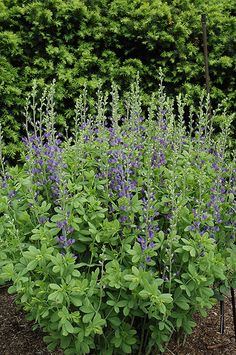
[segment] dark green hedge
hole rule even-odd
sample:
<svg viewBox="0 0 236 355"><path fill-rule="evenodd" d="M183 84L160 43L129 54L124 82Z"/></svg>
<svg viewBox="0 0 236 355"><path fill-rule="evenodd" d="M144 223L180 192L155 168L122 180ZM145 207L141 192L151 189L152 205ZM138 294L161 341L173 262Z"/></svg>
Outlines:
<svg viewBox="0 0 236 355"><path fill-rule="evenodd" d="M0 0L0 117L7 139L9 155L14 156L19 140L23 118L22 113L25 100L25 93L30 90L34 78L42 86L56 78L56 96L61 123L65 120L69 121L73 113L73 103L84 83L88 82L88 89L97 88L99 79L105 84L114 79L122 89L127 87L139 70L145 100L150 93L158 89L158 68L162 66L165 76L166 86L169 93L183 92L198 97L204 85L204 62L202 44L201 13L206 12L208 17L208 31L210 75L212 83L211 91L214 104L228 96L230 111L236 110L236 13L234 0L151 0L83 0L37 0Z"/></svg>

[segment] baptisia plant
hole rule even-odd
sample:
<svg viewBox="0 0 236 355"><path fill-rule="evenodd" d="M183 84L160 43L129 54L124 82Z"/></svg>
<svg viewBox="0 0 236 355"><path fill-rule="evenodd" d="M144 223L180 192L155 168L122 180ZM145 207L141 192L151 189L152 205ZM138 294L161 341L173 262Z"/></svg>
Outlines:
<svg viewBox="0 0 236 355"><path fill-rule="evenodd" d="M199 312L204 316L216 301L215 294L220 284L222 290L235 283L235 157L229 147L231 117L223 112L221 132L216 135L214 131L214 116L220 114L215 111L209 121L209 105L202 100L197 111L187 107L185 99L178 96L175 102L166 97L161 77L159 95L151 98L148 112L143 112L140 97L139 81L133 84L125 102L120 101L117 87L113 84L110 104L107 95L99 90L95 115L90 113L85 89L76 103L74 127L70 127L71 135L67 140L56 132L53 93L53 87L45 93L37 106L37 92L35 86L26 108L27 136L24 140L26 160L21 167L8 168L2 162L1 225L0 231L2 280L12 279L13 284L8 291L17 293L18 301L32 320L48 334L45 339L51 349L60 346L66 355L79 354L152 354L156 351L163 352L173 332L190 334L195 324L192 319L194 313Z"/></svg>

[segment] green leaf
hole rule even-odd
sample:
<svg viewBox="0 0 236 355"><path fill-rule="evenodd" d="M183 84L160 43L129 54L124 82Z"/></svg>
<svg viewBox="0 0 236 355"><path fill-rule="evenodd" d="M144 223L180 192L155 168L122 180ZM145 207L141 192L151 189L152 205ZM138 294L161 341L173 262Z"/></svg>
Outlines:
<svg viewBox="0 0 236 355"><path fill-rule="evenodd" d="M68 348L71 342L71 336L61 336L60 339L60 346L63 350L64 349Z"/></svg>
<svg viewBox="0 0 236 355"><path fill-rule="evenodd" d="M16 292L16 286L10 286L8 289L8 293L11 294L17 293Z"/></svg>
<svg viewBox="0 0 236 355"><path fill-rule="evenodd" d="M47 348L49 351L53 351L56 347L58 344L58 342L56 341L54 341L50 343L47 347Z"/></svg>
<svg viewBox="0 0 236 355"><path fill-rule="evenodd" d="M180 286L181 290L184 290L188 296L189 298L191 295L191 293L188 287L186 286L188 285L182 285Z"/></svg>
<svg viewBox="0 0 236 355"><path fill-rule="evenodd" d="M58 267L57 265L53 267L52 270L54 273L60 273L61 269L59 265Z"/></svg>
<svg viewBox="0 0 236 355"><path fill-rule="evenodd" d="M173 300L172 295L167 293L164 293L159 296L159 300L164 303L171 303Z"/></svg>
<svg viewBox="0 0 236 355"><path fill-rule="evenodd" d="M60 288L60 286L56 284L49 284L49 287L54 290L59 290Z"/></svg>
<svg viewBox="0 0 236 355"><path fill-rule="evenodd" d="M82 306L82 302L81 298L80 298L77 296L70 296L70 300L74 306L75 305L77 307L78 307Z"/></svg>
<svg viewBox="0 0 236 355"><path fill-rule="evenodd" d="M116 303L116 301L112 300L108 300L106 303L111 306L114 306Z"/></svg>
<svg viewBox="0 0 236 355"><path fill-rule="evenodd" d="M108 319L111 323L113 325L116 327L119 327L121 323L121 321L119 317L109 317Z"/></svg>
<svg viewBox="0 0 236 355"><path fill-rule="evenodd" d="M90 300L86 298L84 301L83 307L82 305L80 308L80 310L85 313L93 313L95 312L93 307L90 301L88 301Z"/></svg>
<svg viewBox="0 0 236 355"><path fill-rule="evenodd" d="M28 264L26 269L29 271L31 271L35 269L38 264L38 261L36 260L31 260L33 261L29 262L29 264Z"/></svg>
<svg viewBox="0 0 236 355"><path fill-rule="evenodd" d="M74 333L74 328L71 323L67 320L66 319L63 325L63 327L66 331L66 332L70 333Z"/></svg>
<svg viewBox="0 0 236 355"><path fill-rule="evenodd" d="M176 301L175 299L175 302L179 308L180 308L184 310L189 310L190 308L189 303L188 305L188 300L183 296L179 297Z"/></svg>
<svg viewBox="0 0 236 355"><path fill-rule="evenodd" d="M128 316L130 312L130 308L126 307L123 309L123 313L126 318Z"/></svg>
<svg viewBox="0 0 236 355"><path fill-rule="evenodd" d="M195 266L193 263L189 263L188 268L189 271L192 276L196 276L197 274Z"/></svg>
<svg viewBox="0 0 236 355"><path fill-rule="evenodd" d="M91 321L94 316L94 312L92 313L88 313L84 315L82 319L84 323L88 323L91 322Z"/></svg>
<svg viewBox="0 0 236 355"><path fill-rule="evenodd" d="M26 302L27 302L28 298L28 296L29 295L25 294L21 297L21 302L22 304Z"/></svg>
<svg viewBox="0 0 236 355"><path fill-rule="evenodd" d="M132 350L130 345L128 345L128 344L123 342L121 347L124 352L124 353L128 354L131 353L131 349Z"/></svg>
<svg viewBox="0 0 236 355"><path fill-rule="evenodd" d="M96 313L93 320L93 326L96 327L100 327L106 324L106 323L105 319L102 319L101 315L98 313Z"/></svg>
<svg viewBox="0 0 236 355"><path fill-rule="evenodd" d="M128 301L126 300L123 300L119 301L116 303L117 307L125 307L126 306Z"/></svg>
<svg viewBox="0 0 236 355"><path fill-rule="evenodd" d="M56 300L58 295L58 292L57 291L52 293L48 296L48 300Z"/></svg>
<svg viewBox="0 0 236 355"><path fill-rule="evenodd" d="M14 279L15 273L14 267L13 263L8 263L2 267L2 272L0 274L0 280L4 282L10 280ZM5 261L4 262L5 264Z"/></svg>
<svg viewBox="0 0 236 355"><path fill-rule="evenodd" d="M193 257L197 256L196 255L196 252L194 248L195 247L193 247L189 245L185 246L183 246L183 250L189 251L190 255Z"/></svg>
<svg viewBox="0 0 236 355"><path fill-rule="evenodd" d="M149 297L150 296L150 292L149 292L145 290L141 290L139 293L140 297L144 298L145 299Z"/></svg>

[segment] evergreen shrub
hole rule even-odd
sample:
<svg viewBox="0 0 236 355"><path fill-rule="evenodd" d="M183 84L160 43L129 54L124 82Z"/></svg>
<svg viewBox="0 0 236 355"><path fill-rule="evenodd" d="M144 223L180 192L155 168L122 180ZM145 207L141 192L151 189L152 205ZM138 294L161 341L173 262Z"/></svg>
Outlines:
<svg viewBox="0 0 236 355"><path fill-rule="evenodd" d="M155 0L151 1L135 0L95 0L91 1L73 0L39 0L35 1L23 0L0 0L0 86L1 90L0 103L0 117L7 145L7 152L12 158L19 149L25 92L30 90L33 79L42 86L56 79L56 89L59 115L58 122L61 126L71 125L73 113L71 107L81 88L86 81L90 93L99 86L99 81L105 84L114 80L122 90L130 84L139 70L143 85L143 97L147 104L149 93L157 91L158 69L161 65L165 74L167 91L171 94L186 93L192 98L199 98L204 81L204 63L202 43L201 14L206 11L208 20L209 61L212 84L211 92L213 103L220 103L226 96L231 112L235 111L236 94L236 70L235 37L236 25L235 8L233 0L199 0L193 2L189 0Z"/></svg>

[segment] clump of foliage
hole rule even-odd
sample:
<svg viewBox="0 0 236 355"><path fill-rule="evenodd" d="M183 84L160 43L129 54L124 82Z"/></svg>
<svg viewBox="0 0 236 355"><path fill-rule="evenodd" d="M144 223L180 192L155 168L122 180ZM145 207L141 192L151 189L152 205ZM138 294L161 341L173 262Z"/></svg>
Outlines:
<svg viewBox="0 0 236 355"><path fill-rule="evenodd" d="M150 93L157 91L158 71L159 66L164 68L168 92L172 94L178 92L187 93L192 98L200 97L201 89L204 84L204 63L202 43L201 14L206 11L208 20L209 63L212 82L211 95L214 102L220 102L223 98L228 97L230 108L235 111L236 94L235 53L235 12L233 0L202 0L193 2L189 0L156 0L152 1L134 0L130 1L120 0L98 0L90 1L72 0L68 1L58 0L39 1L19 0L0 0L0 75L1 79L0 118L8 145L7 152L12 158L19 149L19 137L21 133L22 114L24 103L24 92L30 90L34 78L40 85L49 84L54 77L57 81L58 122L63 126L72 124L73 101L86 81L90 91L97 87L100 79L104 84L114 80L122 90L130 84L139 70L143 83L143 99L147 102Z"/></svg>
<svg viewBox="0 0 236 355"><path fill-rule="evenodd" d="M155 351L163 351L173 332L191 333L194 323L191 316L198 311L204 316L216 301L214 290L220 285L222 293L229 285L235 285L236 270L235 225L235 205L236 173L235 159L228 151L227 147L232 117L225 115L219 135L214 139L213 130L214 115L209 119L208 101L200 103L197 122L193 122L190 108L189 127L184 124L185 100L178 95L175 102L179 112L174 115L174 101L167 97L161 83L158 95L151 98L147 117L143 119L138 80L132 87L125 104L120 100L116 85L112 87L112 99L109 104L105 93L98 92L95 116L88 115L86 88L76 102L73 137L65 139L56 132L53 94L54 87L44 93L38 105L36 87L32 91L32 97L27 101L26 114L25 162L22 167L7 167L2 158L0 206L0 281L12 280L13 284L8 291L17 293L17 299L32 320L46 332L45 341L49 343L49 349L60 346L66 355L78 354L151 354Z"/></svg>

